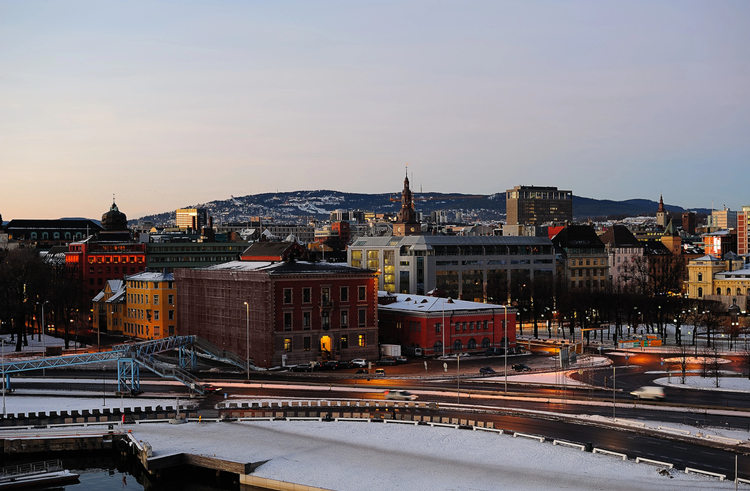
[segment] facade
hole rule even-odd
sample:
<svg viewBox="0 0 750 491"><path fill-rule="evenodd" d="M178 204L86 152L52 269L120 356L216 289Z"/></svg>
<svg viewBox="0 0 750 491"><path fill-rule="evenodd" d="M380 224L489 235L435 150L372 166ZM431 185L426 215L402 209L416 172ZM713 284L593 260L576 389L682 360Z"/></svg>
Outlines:
<svg viewBox="0 0 750 491"><path fill-rule="evenodd" d="M247 242L229 242L225 243L209 242L176 242L154 243L148 242L146 246L146 257L148 269L152 271L172 271L176 268L193 267L203 267L237 260L242 252L249 246Z"/></svg>
<svg viewBox="0 0 750 491"><path fill-rule="evenodd" d="M592 291L603 290L606 286L609 276L608 253L603 242L599 238L592 227L585 225L568 225L552 239L553 244L560 250L564 259L564 270L567 281L571 288L582 288Z"/></svg>
<svg viewBox="0 0 750 491"><path fill-rule="evenodd" d="M105 332L113 334L123 334L125 306L125 297L126 289L124 280L108 280L103 290L93 298L92 323L93 332Z"/></svg>
<svg viewBox="0 0 750 491"><path fill-rule="evenodd" d="M683 231L689 235L695 235L696 231L696 213L689 211L682 214L682 227Z"/></svg>
<svg viewBox="0 0 750 491"><path fill-rule="evenodd" d="M737 253L740 255L750 254L750 206L743 206L741 212L738 212L737 231Z"/></svg>
<svg viewBox="0 0 750 491"><path fill-rule="evenodd" d="M722 230L725 229L736 229L737 225L738 213L737 211L732 211L725 207L723 210L712 210L711 219L711 228Z"/></svg>
<svg viewBox="0 0 750 491"><path fill-rule="evenodd" d="M82 240L103 230L101 226L88 219L43 220L31 219L13 219L5 227L5 231L8 235L8 241L17 243L19 248L30 247L40 249L48 249L57 245L67 245Z"/></svg>
<svg viewBox="0 0 750 491"><path fill-rule="evenodd" d="M176 209L176 225L179 229L184 230L190 229L191 230L198 231L208 224L207 210L204 208L185 208L185 209Z"/></svg>
<svg viewBox="0 0 750 491"><path fill-rule="evenodd" d="M555 275L555 256L551 241L546 238L530 237L476 236L399 236L389 237L370 237L357 239L347 250L347 262L352 267L380 271L378 289L390 293L406 293L423 295L437 288L453 298L482 302L492 300L505 302L511 285L525 282L537 277L548 277L553 280ZM501 299L497 291L504 292Z"/></svg>
<svg viewBox="0 0 750 491"><path fill-rule="evenodd" d="M609 267L609 279L616 290L624 290L631 286L631 279L627 271L628 266L642 260L644 253L644 246L630 231L625 225L614 225L600 237L601 242L605 245Z"/></svg>
<svg viewBox="0 0 750 491"><path fill-rule="evenodd" d="M172 273L143 272L125 278L125 310L123 330L123 334L141 340L161 339L167 337L176 335L177 331L176 298L177 291L174 277Z"/></svg>
<svg viewBox="0 0 750 491"><path fill-rule="evenodd" d="M750 293L750 265L746 264L737 254L730 253L725 256L724 261L713 255L708 255L692 260L688 264L688 273L687 292L688 298L699 299L720 300L727 306L732 305L735 299L742 310L747 310Z"/></svg>
<svg viewBox="0 0 750 491"><path fill-rule="evenodd" d="M714 232L702 234L701 238L702 238L704 245L704 252L708 255L712 255L718 257L722 257L729 252L737 252L737 235L731 233L729 229L724 229Z"/></svg>
<svg viewBox="0 0 750 491"><path fill-rule="evenodd" d="M563 224L572 222L572 191L559 190L555 187L546 187L526 186L521 185L506 191L506 201L507 225L522 225Z"/></svg>
<svg viewBox="0 0 750 491"><path fill-rule="evenodd" d="M72 243L69 247L69 251L65 253L65 261L67 266L72 269L79 279L82 290L89 299L93 299L96 294L105 287L106 281L112 279L122 279L128 274L134 274L144 271L146 267L146 244L140 243L118 242L98 242L88 239L83 241Z"/></svg>
<svg viewBox="0 0 750 491"><path fill-rule="evenodd" d="M290 236L294 236L296 240L304 244L312 243L315 239L315 227L311 225L276 224L270 224L263 227L264 231L263 234L269 237L269 235L278 239L285 239Z"/></svg>
<svg viewBox="0 0 750 491"><path fill-rule="evenodd" d="M343 265L297 261L286 262L239 261L198 269L181 269L174 272L179 286L177 301L178 318L181 334L200 336L222 348L253 360L255 365L266 368L332 359L378 359L378 323L376 274L372 271L357 269Z"/></svg>
<svg viewBox="0 0 750 491"><path fill-rule="evenodd" d="M516 348L516 310L497 305L409 294L401 294L391 295L386 292L380 292L379 299L380 338L382 343L422 348L425 356L482 351L495 347L504 348L506 344L505 333L507 332L507 347Z"/></svg>

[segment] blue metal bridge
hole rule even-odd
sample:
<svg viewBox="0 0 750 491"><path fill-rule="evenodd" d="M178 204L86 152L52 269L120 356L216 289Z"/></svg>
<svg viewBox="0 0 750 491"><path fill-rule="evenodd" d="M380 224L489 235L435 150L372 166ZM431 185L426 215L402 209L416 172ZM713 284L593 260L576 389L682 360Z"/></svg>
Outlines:
<svg viewBox="0 0 750 491"><path fill-rule="evenodd" d="M207 385L189 372L187 368L195 369L197 365L197 356L201 354L215 360L230 364L244 370L254 367L232 353L221 350L214 345L196 336L173 336L164 339L116 345L109 351L53 357L0 364L0 372L6 380L5 388L10 388L10 374L53 368L62 368L116 360L118 365L118 392L140 393L140 368L143 367L162 377L177 380L201 395L205 394ZM179 353L179 367L156 360L153 355L177 349Z"/></svg>

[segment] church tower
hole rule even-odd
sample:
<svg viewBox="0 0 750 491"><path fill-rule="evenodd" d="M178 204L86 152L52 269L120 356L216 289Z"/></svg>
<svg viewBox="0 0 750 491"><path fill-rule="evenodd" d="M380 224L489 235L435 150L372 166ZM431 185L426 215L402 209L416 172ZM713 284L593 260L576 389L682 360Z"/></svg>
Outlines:
<svg viewBox="0 0 750 491"><path fill-rule="evenodd" d="M659 206L658 210L656 214L656 219L657 225L661 227L662 229L666 229L667 225L667 213L664 207L663 198L660 194L660 199Z"/></svg>
<svg viewBox="0 0 750 491"><path fill-rule="evenodd" d="M421 224L417 219L417 215L414 206L412 193L409 186L408 173L407 167L407 174L404 181L404 188L402 192L402 206L398 214L393 227L393 236L421 235Z"/></svg>

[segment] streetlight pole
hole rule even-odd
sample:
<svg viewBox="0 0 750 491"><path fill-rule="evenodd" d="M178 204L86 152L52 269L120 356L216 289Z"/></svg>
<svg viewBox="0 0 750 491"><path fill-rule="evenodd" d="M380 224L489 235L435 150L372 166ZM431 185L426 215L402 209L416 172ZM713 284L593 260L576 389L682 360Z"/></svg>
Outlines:
<svg viewBox="0 0 750 491"><path fill-rule="evenodd" d="M504 335L504 390L507 394L507 366L508 344L508 337L507 314L507 305L504 305L504 327L503 331Z"/></svg>
<svg viewBox="0 0 750 491"><path fill-rule="evenodd" d="M249 311L249 303L245 300L244 304L246 307L246 326L247 338L246 345L247 367L247 378L249 381L250 369L250 334Z"/></svg>
<svg viewBox="0 0 750 491"><path fill-rule="evenodd" d="M442 307L442 326L441 330L442 334L442 347L441 356L445 356L445 302L446 302L445 298L443 298Z"/></svg>
<svg viewBox="0 0 750 491"><path fill-rule="evenodd" d="M616 419L616 367L613 362L613 420Z"/></svg>

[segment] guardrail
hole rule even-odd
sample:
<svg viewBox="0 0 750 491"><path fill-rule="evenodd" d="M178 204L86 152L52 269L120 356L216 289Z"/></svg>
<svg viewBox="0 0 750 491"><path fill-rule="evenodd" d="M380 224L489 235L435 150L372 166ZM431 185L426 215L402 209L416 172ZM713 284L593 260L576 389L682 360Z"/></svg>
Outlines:
<svg viewBox="0 0 750 491"><path fill-rule="evenodd" d="M594 448L592 453L595 453L614 456L619 457L624 461L627 460L627 455L625 454L607 450L598 448Z"/></svg>
<svg viewBox="0 0 750 491"><path fill-rule="evenodd" d="M581 451L585 451L586 447L585 445L579 444L574 443L561 440L553 440L553 445L558 446L565 446L579 449Z"/></svg>
<svg viewBox="0 0 750 491"><path fill-rule="evenodd" d="M514 432L513 437L515 438L520 436L520 437L538 440L539 442L543 442L545 441L545 437L541 437L536 435L526 434L524 433Z"/></svg>
<svg viewBox="0 0 750 491"><path fill-rule="evenodd" d="M636 459L636 463L642 463L642 462L653 465L663 466L667 467L671 469L674 468L674 465L670 463L645 458L641 457L637 457Z"/></svg>
<svg viewBox="0 0 750 491"><path fill-rule="evenodd" d="M726 475L718 473L696 469L695 468L685 467L685 473L687 474L691 474L689 473L708 475L708 476L717 477L720 481L724 481L726 479Z"/></svg>

